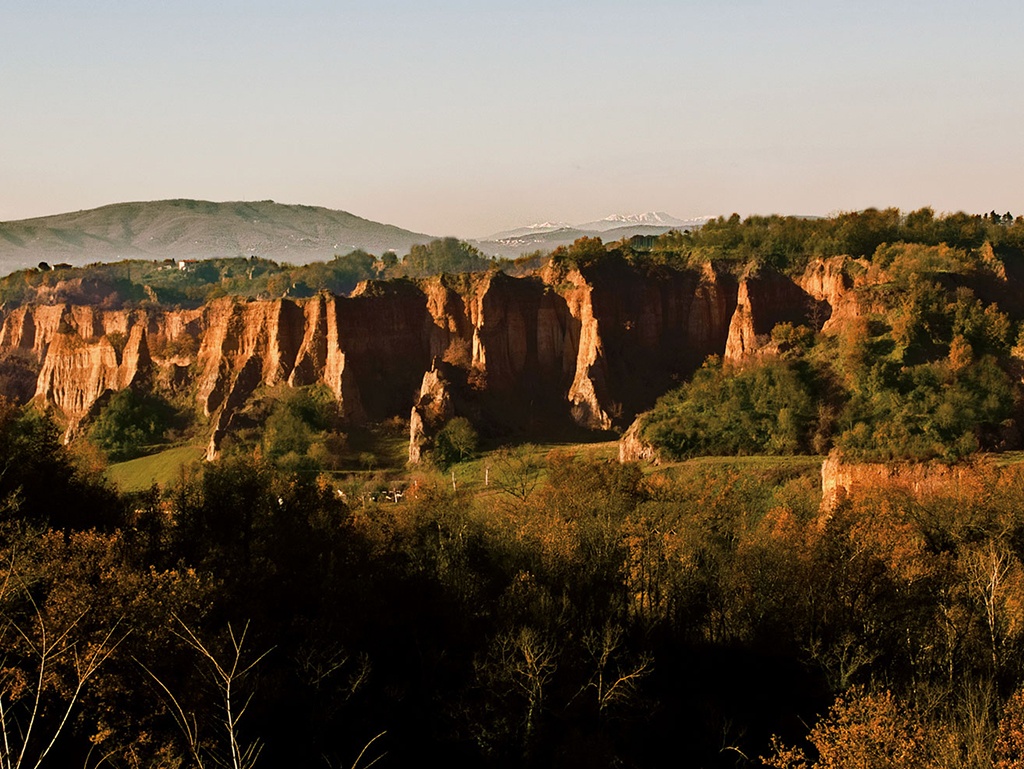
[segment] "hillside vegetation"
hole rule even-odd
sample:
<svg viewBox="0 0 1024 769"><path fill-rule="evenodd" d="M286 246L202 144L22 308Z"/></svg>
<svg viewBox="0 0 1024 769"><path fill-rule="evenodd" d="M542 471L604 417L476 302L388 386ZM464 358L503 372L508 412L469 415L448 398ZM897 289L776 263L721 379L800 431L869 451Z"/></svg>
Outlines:
<svg viewBox="0 0 1024 769"><path fill-rule="evenodd" d="M924 270L899 275L876 292L875 313L853 319L833 334L815 334L811 329L776 325L771 340L777 352L733 364L711 359L689 383L663 397L640 421L640 434L670 457L726 453L821 453L835 447L852 457L875 459L942 457L951 461L979 450L1006 450L1020 446L1020 371L1023 360L1018 320L977 298L968 287L945 284L932 272ZM902 259L917 250L903 247L891 268L898 271Z"/></svg>
<svg viewBox="0 0 1024 769"><path fill-rule="evenodd" d="M350 765L362 751L385 767L427 761L459 766L656 766L683 743L688 762L711 767L748 766L879 766L877 756L900 756L891 766L982 767L1013 759L1022 729L1024 630L1017 616L1024 585L1020 467L982 466L955 486L919 497L884 486L821 511L817 462L766 459L685 463L645 474L640 467L569 452L504 449L472 459L489 470L487 485L425 470L389 481L391 493L366 493L250 451L183 468L166 487L125 496L110 489L61 444L54 426L37 413L0 403L0 456L20 458L0 475L0 541L6 649L5 742L53 766L80 765L97 749L111 766L196 765L248 751L252 766L313 765L327 755L333 765ZM249 705L226 716L226 705L240 698Z"/></svg>
<svg viewBox="0 0 1024 769"><path fill-rule="evenodd" d="M753 258L757 270L772 262L783 269L803 268L808 248L818 242L821 252L840 251L864 257L844 263L852 311L820 328L812 320L807 325L777 324L759 354L733 361L709 360L690 382L665 396L638 423L639 434L667 458L722 453L821 453L835 447L850 457L873 460L898 458L954 460L980 450L1009 450L1021 445L1021 372L1024 367L1024 315L1016 279L1024 265L1020 242L1024 224L997 216L932 218L926 211L899 218L892 212L874 212L864 224L854 215L821 222L750 220L730 226L722 220L690 237L690 258L697 254Z"/></svg>
<svg viewBox="0 0 1024 769"><path fill-rule="evenodd" d="M836 447L849 456L870 459L905 458L954 460L981 450L1011 450L1021 446L1022 322L1024 311L1024 220L1005 214L936 216L927 208L904 215L894 209L870 210L822 219L783 217L719 218L694 231L663 235L650 243L642 239L605 244L595 237L517 262L488 260L470 245L451 238L413 246L401 260L391 252L378 256L359 250L301 267L254 257L187 262L133 261L79 268L56 266L18 272L0 280L0 298L7 309L25 302L65 302L120 307L174 306L197 307L222 295L261 299L309 297L323 291L345 295L365 280L415 278L441 273L495 270L517 273L547 264L556 277L576 268L606 276L674 273L710 263L742 279L778 273L798 282L812 259L842 258L845 308L795 307L796 322L777 323L759 342L759 352L739 358L711 358L679 389L669 392L637 425L637 435L665 459L711 454L825 453ZM3 363L11 394L32 387L14 356Z"/></svg>

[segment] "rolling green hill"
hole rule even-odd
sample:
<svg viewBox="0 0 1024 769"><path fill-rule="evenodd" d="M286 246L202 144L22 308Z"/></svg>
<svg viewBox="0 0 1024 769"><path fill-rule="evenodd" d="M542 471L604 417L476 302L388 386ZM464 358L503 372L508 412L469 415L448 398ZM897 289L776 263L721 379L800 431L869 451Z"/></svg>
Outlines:
<svg viewBox="0 0 1024 769"><path fill-rule="evenodd" d="M79 265L130 258L155 259L186 259L258 255L265 258L299 264L326 259L360 249L379 254L390 249L405 254L413 244L430 242L430 236L363 219L347 212L312 206L279 204L272 201L246 202L213 202L193 200L168 200L164 201L119 203L89 210L17 221L0 223L0 272L6 273L42 262Z"/></svg>

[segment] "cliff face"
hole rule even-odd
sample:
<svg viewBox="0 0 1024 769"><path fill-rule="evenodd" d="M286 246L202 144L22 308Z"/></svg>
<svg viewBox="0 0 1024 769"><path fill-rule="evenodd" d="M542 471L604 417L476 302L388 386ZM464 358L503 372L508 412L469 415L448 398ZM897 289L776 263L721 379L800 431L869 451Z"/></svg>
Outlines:
<svg viewBox="0 0 1024 769"><path fill-rule="evenodd" d="M866 296L856 289L880 280L878 275L870 275L866 261L843 256L812 260L801 276L793 279L771 271L759 271L740 280L736 310L731 319L724 354L724 359L737 362L754 356L776 352L770 338L771 330L779 323L808 326L826 333L834 333L845 323L861 315L881 310L880 308L862 306ZM858 273L858 278L851 277L851 273Z"/></svg>
<svg viewBox="0 0 1024 769"><path fill-rule="evenodd" d="M619 441L618 448L618 458L620 463L633 462L642 462L659 465L660 461L657 451L653 445L643 440L640 429L640 420L635 420Z"/></svg>
<svg viewBox="0 0 1024 769"><path fill-rule="evenodd" d="M795 281L780 274L768 271L745 277L740 281L736 310L731 320L724 354L725 360L738 361L759 353L773 350L769 334L778 323L791 323L795 325L808 325L819 329L832 312L828 298L838 294L830 276L818 278L821 290L817 295L803 286L804 282L811 289L820 288L814 279L819 273L811 269L812 278L805 281Z"/></svg>
<svg viewBox="0 0 1024 769"><path fill-rule="evenodd" d="M128 387L147 386L191 393L199 411L210 420L209 457L215 457L235 415L260 386L325 384L338 399L343 417L354 422L404 415L424 399L424 377L442 361L460 389L444 412L468 408L486 424L507 425L524 416L538 420L559 414L591 429L624 425L670 386L691 373L707 355L724 351L739 289L735 279L708 266L702 271L639 272L621 264L521 278L496 273L362 284L349 298L323 294L304 300L242 301L224 297L196 310L114 310L68 304L24 306L3 315L0 330L0 392L4 386L3 367L12 360L35 377L34 398L61 411L71 434L80 429L108 393Z"/></svg>
<svg viewBox="0 0 1024 769"><path fill-rule="evenodd" d="M818 303L812 306L812 321L826 333L834 333L845 323L861 315L876 311L882 312L883 308L862 306L863 294L854 289L878 280L877 276L871 277L867 260L841 256L827 259L818 259L811 262L798 282L800 287ZM850 272L857 272L860 277L852 278Z"/></svg>
<svg viewBox="0 0 1024 769"><path fill-rule="evenodd" d="M653 398L667 390L680 377L691 374L709 354L721 354L727 338L730 317L736 307L737 285L732 276L707 265L702 272L667 271L645 275L615 263L567 275L571 287L564 292L572 317L578 321L579 333L574 375L568 396L576 423L599 430L627 424L636 412L651 405Z"/></svg>
<svg viewBox="0 0 1024 769"><path fill-rule="evenodd" d="M695 291L681 290L679 297L693 296L687 321L683 326L688 339L686 347L700 357L676 368L691 371L709 354L720 354L727 361L734 363L777 353L778 349L771 337L772 330L780 323L808 326L829 333L838 328L843 321L867 311L859 305L856 281L848 276L850 262L858 262L857 272L865 273L864 263L847 257L811 260L803 275L793 278L768 270L762 270L744 275L737 283L715 273L711 265L705 265L700 285ZM638 422L634 422L620 442L620 460L657 462L656 452L640 438ZM630 361L628 354L618 358L627 362L632 371L643 371L644 361ZM650 308L660 306L657 302L646 301L639 305ZM723 324L727 331L723 339L720 333ZM645 349L641 343L632 349ZM667 306L686 306L677 302Z"/></svg>
<svg viewBox="0 0 1024 769"><path fill-rule="evenodd" d="M104 311L90 307L45 306L20 308L5 318L0 334L0 357L19 353L38 368L35 395L47 403L56 406L74 427L86 416L94 403L106 392L126 388L148 373L150 363L144 316L127 311Z"/></svg>
<svg viewBox="0 0 1024 769"><path fill-rule="evenodd" d="M574 373L575 351L579 343L579 323L571 313L567 301L538 277L512 278L500 273L481 273L453 278L445 276L429 279L424 285L432 324L430 330L430 354L451 365L464 369L477 384L494 393L515 393L518 397L543 398L568 386Z"/></svg>
<svg viewBox="0 0 1024 769"><path fill-rule="evenodd" d="M912 463L908 462L868 463L846 462L838 452L833 451L823 463L821 472L822 482L822 511L831 512L848 497L866 494L885 494L900 493L916 498L927 496L953 495L962 492L970 495L973 486L980 490L993 473L993 467L985 463L948 465L937 462Z"/></svg>

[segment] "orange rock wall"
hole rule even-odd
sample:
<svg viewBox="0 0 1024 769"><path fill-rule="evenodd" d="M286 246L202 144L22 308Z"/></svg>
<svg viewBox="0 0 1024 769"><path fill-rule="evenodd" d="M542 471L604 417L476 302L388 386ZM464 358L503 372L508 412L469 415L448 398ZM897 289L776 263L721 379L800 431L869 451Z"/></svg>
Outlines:
<svg viewBox="0 0 1024 769"><path fill-rule="evenodd" d="M916 463L903 461L880 463L848 462L834 450L823 462L821 473L822 483L822 510L831 511L845 499L860 495L901 493L916 498L931 496L955 496L961 492L974 493L994 474L994 468L983 459L967 464L947 465L937 461Z"/></svg>
<svg viewBox="0 0 1024 769"><path fill-rule="evenodd" d="M708 354L723 352L738 293L735 279L708 266L702 271L641 272L619 265L516 279L500 273L437 277L423 281L367 282L346 298L323 294L305 300L245 301L224 297L196 310L148 309L118 310L67 304L25 306L0 314L0 360L13 353L33 359L38 370L35 398L59 410L67 420L69 435L80 428L107 393L143 384L189 390L211 423L210 457L216 455L221 438L231 429L232 418L260 386L326 384L338 400L345 418L356 421L408 414L436 357L463 371L472 386L495 396L489 403L542 403L562 409L584 427L605 428L626 423L674 382L692 372Z"/></svg>

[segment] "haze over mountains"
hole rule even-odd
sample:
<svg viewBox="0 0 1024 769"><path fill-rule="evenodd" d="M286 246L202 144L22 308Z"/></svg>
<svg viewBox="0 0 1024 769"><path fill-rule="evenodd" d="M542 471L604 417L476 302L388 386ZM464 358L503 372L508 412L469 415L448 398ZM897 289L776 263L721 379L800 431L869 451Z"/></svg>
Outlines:
<svg viewBox="0 0 1024 769"><path fill-rule="evenodd" d="M241 202L218 202L178 199L160 201L119 203L88 210L0 223L0 274L31 267L40 263L82 265L126 259L201 259L256 255L281 262L304 264L361 249L378 255L390 250L404 256L412 245L426 243L438 237L368 220L344 211L314 206L278 204L273 201ZM658 235L671 230L699 226L711 217L683 220L660 211L641 214L617 215L576 225L548 222L509 230L472 242L487 256L512 257L539 250L550 250L588 235L610 241L639 234Z"/></svg>
<svg viewBox="0 0 1024 769"><path fill-rule="evenodd" d="M120 203L89 210L18 221L0 223L0 271L7 272L37 265L40 261L77 265L130 258L153 259L196 259L255 255L274 260L300 264L325 260L360 248L378 255L390 249L404 255L413 244L429 242L436 237L365 219L346 212L313 206L279 204L272 201L246 202L213 202L193 200L169 200L163 201Z"/></svg>
<svg viewBox="0 0 1024 769"><path fill-rule="evenodd" d="M659 235L674 229L687 229L701 226L713 217L705 216L689 219L680 219L664 212L649 212L640 214L614 214L603 219L575 225L561 222L546 222L503 231L472 243L489 255L511 257L538 250L550 250L563 245L569 245L581 237L599 237L608 242L639 235Z"/></svg>

